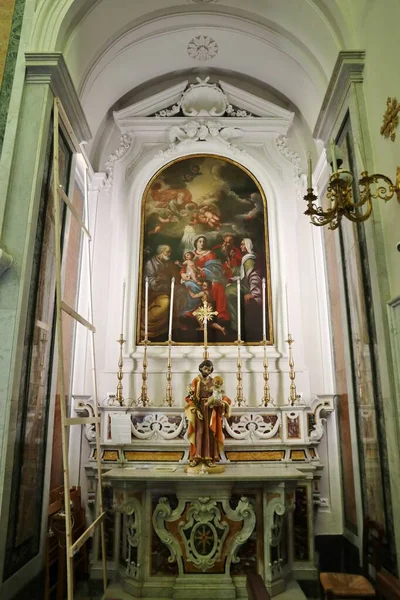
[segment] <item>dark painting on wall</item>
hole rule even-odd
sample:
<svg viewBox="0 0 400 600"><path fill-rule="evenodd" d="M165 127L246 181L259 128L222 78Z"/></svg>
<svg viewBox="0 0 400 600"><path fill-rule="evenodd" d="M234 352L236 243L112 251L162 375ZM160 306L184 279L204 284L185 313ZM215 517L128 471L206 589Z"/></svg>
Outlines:
<svg viewBox="0 0 400 600"><path fill-rule="evenodd" d="M137 343L143 342L145 331L145 280L148 280L148 340L153 343L166 343L168 336L170 317L171 279L175 280L171 329L172 342L186 344L203 342L202 327L196 317L196 309L206 300L218 314L209 324L208 331L209 342L218 344L231 343L237 339L240 319L241 338L246 344L260 343L263 338L263 310L265 310L265 330L267 342L273 343L270 267L266 200L263 191L253 175L239 164L218 156L196 155L174 161L157 173L147 186L142 203L141 263L140 268ZM265 277L266 282L264 294L262 282Z"/></svg>
<svg viewBox="0 0 400 600"><path fill-rule="evenodd" d="M30 287L23 354L14 467L13 472L4 579L9 577L27 563L39 552L42 523L43 489L46 454L47 429L54 346L55 258L54 221L54 207L52 189L52 125L49 131L49 135L39 208ZM65 141L60 136L59 159L60 182L67 189L72 154Z"/></svg>

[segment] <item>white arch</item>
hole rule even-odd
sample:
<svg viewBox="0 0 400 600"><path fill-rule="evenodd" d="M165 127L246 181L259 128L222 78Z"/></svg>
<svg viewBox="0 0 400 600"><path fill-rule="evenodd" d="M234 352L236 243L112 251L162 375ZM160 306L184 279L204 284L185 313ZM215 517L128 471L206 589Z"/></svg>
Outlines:
<svg viewBox="0 0 400 600"><path fill-rule="evenodd" d="M42 0L37 9L32 37L32 50L45 51L62 50L81 98L94 134L107 111L118 99L131 90L162 74L177 70L203 66L189 58L186 52L187 43L195 35L206 32L216 38L220 45L220 51L212 62L205 65L228 71L234 71L248 75L277 90L298 107L312 130L333 65L346 37L340 11L333 17L324 0L298 0L298 10L283 8L284 3L276 2L266 16L264 5L256 0L249 0L244 11L240 8L241 2L230 0L230 7L211 4L202 7L198 5L168 6L166 0L151 0L134 4L129 0L118 0L118 11L115 4L101 0Z"/></svg>

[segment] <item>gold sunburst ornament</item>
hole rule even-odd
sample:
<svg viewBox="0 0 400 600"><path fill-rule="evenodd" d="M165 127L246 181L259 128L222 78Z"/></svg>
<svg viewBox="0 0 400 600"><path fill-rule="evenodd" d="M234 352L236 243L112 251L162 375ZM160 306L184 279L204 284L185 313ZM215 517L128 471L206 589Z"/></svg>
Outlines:
<svg viewBox="0 0 400 600"><path fill-rule="evenodd" d="M204 340L204 344L203 357L206 361L209 357L207 345L207 322L212 320L214 316L218 316L218 312L213 310L212 306L205 300L204 300L202 305L192 313L197 319L199 323L203 324Z"/></svg>
<svg viewBox="0 0 400 600"><path fill-rule="evenodd" d="M387 102L387 107L385 112L383 116L383 123L380 132L387 139L389 136L392 141L395 141L396 135L395 129L398 125L399 121L398 113L400 112L400 105L395 98L388 97Z"/></svg>

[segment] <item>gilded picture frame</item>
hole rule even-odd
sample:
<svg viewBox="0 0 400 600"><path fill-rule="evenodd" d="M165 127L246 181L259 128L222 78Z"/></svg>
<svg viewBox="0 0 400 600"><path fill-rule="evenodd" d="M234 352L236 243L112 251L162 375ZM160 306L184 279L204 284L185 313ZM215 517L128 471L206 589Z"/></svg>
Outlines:
<svg viewBox="0 0 400 600"><path fill-rule="evenodd" d="M146 330L148 343L160 345L167 343L169 333L174 344L203 344L203 327L194 313L205 299L218 314L208 323L208 341L210 345L231 344L237 340L239 326L242 341L247 345L263 344L263 332L269 345L273 343L271 285L267 203L264 191L254 175L240 163L218 155L196 154L173 160L159 170L148 183L142 198L136 341L137 345L143 343ZM170 310L172 277L174 278L172 311ZM147 304L147 320L145 314Z"/></svg>

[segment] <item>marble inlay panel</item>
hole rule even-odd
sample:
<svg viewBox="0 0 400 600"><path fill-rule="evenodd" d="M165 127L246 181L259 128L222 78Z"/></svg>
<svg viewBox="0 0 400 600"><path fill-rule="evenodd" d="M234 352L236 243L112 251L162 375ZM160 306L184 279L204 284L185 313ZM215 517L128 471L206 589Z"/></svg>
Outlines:
<svg viewBox="0 0 400 600"><path fill-rule="evenodd" d="M14 12L15 0L3 0L0 4L0 85L2 81L7 54L8 44L10 36L12 23L12 19Z"/></svg>
<svg viewBox="0 0 400 600"><path fill-rule="evenodd" d="M364 223L355 223L345 220L339 229L338 240L340 244L341 266L344 286L347 322L351 380L349 381L354 399L356 415L356 426L362 491L363 513L384 526L386 537L382 555L383 565L390 570L395 569L396 562L391 499L391 485L388 467L388 455L379 363L378 345L375 322L375 310L372 290L367 241L367 233ZM342 150L343 168L355 172L354 150L350 119L345 122L338 144ZM359 190L355 187L353 193L357 196Z"/></svg>
<svg viewBox="0 0 400 600"><path fill-rule="evenodd" d="M346 491L343 498L345 523L350 530L357 532L357 518L354 476L353 455L348 398L348 386L346 374L345 347L345 337L342 320L342 309L340 297L339 271L336 258L335 233L324 228L325 247L331 315L331 320L336 386L337 391L339 395L337 404L338 410L339 432L341 444L341 454L343 487Z"/></svg>
<svg viewBox="0 0 400 600"><path fill-rule="evenodd" d="M0 108L0 153L1 153L3 142L8 110L11 94L20 39L25 5L25 0L3 0L0 4Z"/></svg>

